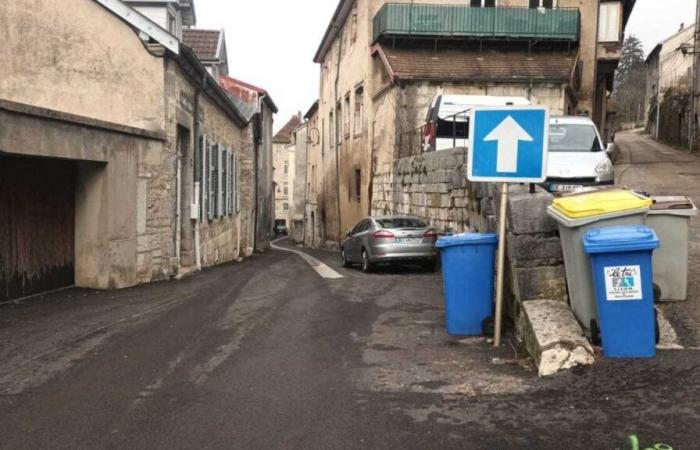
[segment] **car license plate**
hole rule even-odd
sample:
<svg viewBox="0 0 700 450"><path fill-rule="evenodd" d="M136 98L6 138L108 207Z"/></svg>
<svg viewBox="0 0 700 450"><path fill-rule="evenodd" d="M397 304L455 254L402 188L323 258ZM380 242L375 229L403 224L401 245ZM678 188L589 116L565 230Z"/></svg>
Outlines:
<svg viewBox="0 0 700 450"><path fill-rule="evenodd" d="M422 239L420 238L401 238L397 239L399 243L404 244L418 244L422 243Z"/></svg>
<svg viewBox="0 0 700 450"><path fill-rule="evenodd" d="M554 189L552 189L556 192L576 192L581 190L585 187L581 185L553 185Z"/></svg>

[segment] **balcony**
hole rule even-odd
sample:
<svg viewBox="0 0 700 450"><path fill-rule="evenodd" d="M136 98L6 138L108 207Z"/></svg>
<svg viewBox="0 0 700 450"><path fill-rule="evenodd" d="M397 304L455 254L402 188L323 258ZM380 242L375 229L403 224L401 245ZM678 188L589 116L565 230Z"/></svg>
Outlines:
<svg viewBox="0 0 700 450"><path fill-rule="evenodd" d="M388 3L383 6L374 18L374 40L384 37L420 37L443 38L482 39L509 40L514 39L578 42L580 33L580 14L578 8L537 9L510 7L480 8L476 7L427 4L410 4Z"/></svg>

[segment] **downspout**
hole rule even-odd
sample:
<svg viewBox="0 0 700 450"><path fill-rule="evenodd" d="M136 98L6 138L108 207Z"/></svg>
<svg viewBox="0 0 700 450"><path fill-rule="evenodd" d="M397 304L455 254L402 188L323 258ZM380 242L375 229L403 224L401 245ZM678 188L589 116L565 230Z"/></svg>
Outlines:
<svg viewBox="0 0 700 450"><path fill-rule="evenodd" d="M338 92L340 73L340 69L342 53L342 44L344 31L343 27L340 27L338 42L338 55L336 67L335 81L334 90L334 105L332 105L336 112L334 116L335 124L335 145L336 173L337 175L336 180L338 224L338 241L341 242L343 238L342 223L342 215L340 193L340 181L341 177L340 172L339 151L340 147L340 134L339 130L340 120L337 105L339 101Z"/></svg>
<svg viewBox="0 0 700 450"><path fill-rule="evenodd" d="M259 251L258 244L259 204L259 177L258 173L259 169L259 149L261 140L256 135L255 125L253 122L254 150L254 199L253 222L253 251L255 252ZM260 125L260 131L262 135L263 112L262 103L264 95L258 99L258 117Z"/></svg>
<svg viewBox="0 0 700 450"><path fill-rule="evenodd" d="M200 229L202 205L200 204L202 196L203 182L203 175L205 168L201 166L198 175L196 170L193 176L195 181L194 204L198 206L197 213L197 217L194 221L194 236L195 258L197 269L201 271L202 265L200 242L201 243ZM199 121L200 111L200 99L202 91L206 88L206 75L202 80L202 88L196 88L194 96L194 139L195 145L199 145L200 131L200 125ZM206 153L206 148L204 147L199 150ZM202 153L200 162L204 160Z"/></svg>

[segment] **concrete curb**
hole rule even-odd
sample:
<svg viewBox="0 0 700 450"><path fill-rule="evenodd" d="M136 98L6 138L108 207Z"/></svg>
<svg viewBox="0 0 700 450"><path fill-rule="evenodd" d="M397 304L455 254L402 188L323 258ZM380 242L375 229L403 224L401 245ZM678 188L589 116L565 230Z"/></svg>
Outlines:
<svg viewBox="0 0 700 450"><path fill-rule="evenodd" d="M593 348L585 337L581 328L567 304L561 301L549 300L536 300L523 303L523 313L521 317L519 326L521 335L524 339L528 351L533 357L538 368L539 375L543 377L552 375L564 370L579 366L593 365L595 361Z"/></svg>

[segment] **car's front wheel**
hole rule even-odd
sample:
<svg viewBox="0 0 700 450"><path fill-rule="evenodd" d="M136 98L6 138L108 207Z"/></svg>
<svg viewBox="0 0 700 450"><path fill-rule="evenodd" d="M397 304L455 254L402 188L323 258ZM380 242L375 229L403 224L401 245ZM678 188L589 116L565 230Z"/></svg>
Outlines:
<svg viewBox="0 0 700 450"><path fill-rule="evenodd" d="M369 259L369 255L365 249L363 249L362 252L362 268L363 272L368 273L372 272L373 268L373 266Z"/></svg>
<svg viewBox="0 0 700 450"><path fill-rule="evenodd" d="M350 264L347 258L347 255L345 249L341 249L341 261L342 267L346 267L344 268L350 267Z"/></svg>

